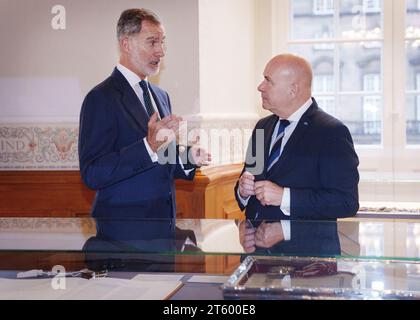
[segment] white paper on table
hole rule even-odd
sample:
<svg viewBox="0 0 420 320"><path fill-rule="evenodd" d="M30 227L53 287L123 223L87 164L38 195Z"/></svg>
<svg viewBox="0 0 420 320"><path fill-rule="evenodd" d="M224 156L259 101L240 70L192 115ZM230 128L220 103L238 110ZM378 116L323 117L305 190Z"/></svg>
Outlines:
<svg viewBox="0 0 420 320"><path fill-rule="evenodd" d="M65 278L65 285L66 289L60 289L54 290L51 285L53 278L42 279L0 279L0 299L7 300L36 300L112 300L118 300L122 299L137 300L161 300L166 299L183 285L181 281L135 281L123 279L109 278L93 278L88 280L81 278Z"/></svg>

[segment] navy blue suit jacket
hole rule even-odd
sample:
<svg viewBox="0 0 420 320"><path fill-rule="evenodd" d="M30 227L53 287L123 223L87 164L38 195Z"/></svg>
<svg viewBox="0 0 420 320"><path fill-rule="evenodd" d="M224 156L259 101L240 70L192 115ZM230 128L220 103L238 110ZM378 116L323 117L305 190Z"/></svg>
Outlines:
<svg viewBox="0 0 420 320"><path fill-rule="evenodd" d="M358 186L359 176L357 168L359 163L358 159L349 130L343 123L318 108L314 98L313 103L303 115L294 131L286 144L279 160L268 173L265 164L263 174L256 176L256 180L269 180L280 186L290 188L290 217L283 214L279 206L262 206L258 199L254 196L249 199L248 204L245 208L239 200L237 194L238 182L235 188L235 195L241 210L246 209L247 218L253 219L258 212L258 219L279 220L333 220L340 218L354 216L359 208L358 197ZM271 115L260 120L256 125L251 138L247 154L255 156L256 129L264 129L264 160L266 165L272 134L278 120L277 115ZM251 158L247 156L244 170L254 167L256 163L251 163Z"/></svg>
<svg viewBox="0 0 420 320"><path fill-rule="evenodd" d="M92 210L92 216L101 221L132 219L174 219L176 215L174 178L193 179L194 171L187 176L179 164L162 164L152 162L144 143L143 138L147 136L147 124L149 119L144 108L130 85L123 75L115 68L111 76L90 91L83 102L80 118L79 149L80 170L83 181L88 187L97 191ZM171 114L171 106L168 94L156 86L151 84L150 89L159 111L161 117ZM137 233L142 231L137 228L130 228L126 222L127 231L117 227L118 223L112 224L108 223L98 227L108 236L130 238L126 231ZM156 221L156 229L173 232L175 225L172 223ZM153 236L152 228L144 231ZM187 164L183 168L188 169L195 167ZM169 148L177 148L173 142Z"/></svg>

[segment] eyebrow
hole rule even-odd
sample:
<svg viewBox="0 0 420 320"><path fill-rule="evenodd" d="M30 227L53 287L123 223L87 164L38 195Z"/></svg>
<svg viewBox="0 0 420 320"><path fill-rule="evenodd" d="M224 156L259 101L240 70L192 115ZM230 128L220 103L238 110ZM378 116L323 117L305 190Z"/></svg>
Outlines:
<svg viewBox="0 0 420 320"><path fill-rule="evenodd" d="M153 35L148 37L147 36L146 40L150 40L159 39L159 36L155 36ZM165 40L166 38L166 36L164 36L163 35L162 40Z"/></svg>

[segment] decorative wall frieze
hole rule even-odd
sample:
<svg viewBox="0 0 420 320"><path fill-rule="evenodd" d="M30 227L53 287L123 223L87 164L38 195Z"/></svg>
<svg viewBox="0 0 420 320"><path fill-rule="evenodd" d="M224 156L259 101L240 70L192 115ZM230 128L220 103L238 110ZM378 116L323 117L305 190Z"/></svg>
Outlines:
<svg viewBox="0 0 420 320"><path fill-rule="evenodd" d="M78 170L78 154L77 150L78 132L78 124L19 124L15 125L11 124L0 124L0 170Z"/></svg>
<svg viewBox="0 0 420 320"><path fill-rule="evenodd" d="M78 155L78 137L79 131L78 124L59 124L0 124L0 170L4 171L35 170L79 170ZM201 145L212 152L215 165L243 162L248 141L254 126L258 118L257 114L236 115L232 114L197 114L186 116L186 132L184 144L196 141L198 136Z"/></svg>

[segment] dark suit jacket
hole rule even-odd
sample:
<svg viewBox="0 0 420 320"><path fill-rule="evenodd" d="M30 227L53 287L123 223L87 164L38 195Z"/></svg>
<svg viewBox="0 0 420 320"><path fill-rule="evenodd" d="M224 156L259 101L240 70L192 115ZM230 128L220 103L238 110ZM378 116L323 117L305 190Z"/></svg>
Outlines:
<svg viewBox="0 0 420 320"><path fill-rule="evenodd" d="M80 170L83 181L88 187L97 191L92 210L92 216L98 218L98 222L108 219L174 219L176 211L175 206L175 199L174 178L194 179L194 171L187 177L179 164L165 164L153 163L146 149L143 139L147 134L148 117L144 108L129 83L119 71L115 68L112 75L89 92L83 103L80 118L79 150ZM159 111L161 117L171 114L171 106L168 94L156 86L151 84L150 89ZM126 238L131 236L124 235L124 228L111 229L114 225L107 223L101 230L114 233L106 236L122 236ZM175 227L174 222L170 222L157 224L163 233L168 232L172 233ZM190 164L185 164L184 169L195 168ZM168 148L177 148L173 142Z"/></svg>
<svg viewBox="0 0 420 320"><path fill-rule="evenodd" d="M279 206L262 206L255 196L251 197L246 208L246 217L253 219L258 211L258 219L279 220L283 219L302 220L331 220L355 215L359 207L358 198L358 186L359 176L357 168L359 163L349 131L343 123L319 109L314 98L313 103L303 115L285 147L279 160L268 173L264 164L264 173L256 177L256 180L269 180L280 186L290 188L290 217L283 214ZM244 169L253 167L256 163L251 163L249 155L255 157L256 151L255 143L256 129L264 129L264 159L266 164L273 131L278 120L278 116L272 115L262 119L257 123L252 135ZM245 209L237 195L238 184L236 184L235 193L238 203L242 210Z"/></svg>

